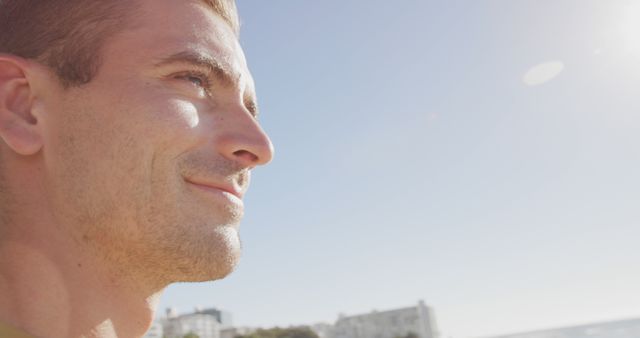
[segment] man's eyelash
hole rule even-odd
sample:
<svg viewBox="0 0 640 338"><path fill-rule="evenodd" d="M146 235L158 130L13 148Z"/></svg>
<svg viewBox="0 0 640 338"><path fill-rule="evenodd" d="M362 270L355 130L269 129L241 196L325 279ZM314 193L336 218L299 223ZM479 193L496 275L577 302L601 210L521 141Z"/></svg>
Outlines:
<svg viewBox="0 0 640 338"><path fill-rule="evenodd" d="M190 82L197 86L202 88L208 91L210 90L210 82L209 78L205 73L196 71L187 71L189 72L184 72L179 74L175 76L175 78L182 79ZM196 79L200 81L200 83L198 84L191 80Z"/></svg>

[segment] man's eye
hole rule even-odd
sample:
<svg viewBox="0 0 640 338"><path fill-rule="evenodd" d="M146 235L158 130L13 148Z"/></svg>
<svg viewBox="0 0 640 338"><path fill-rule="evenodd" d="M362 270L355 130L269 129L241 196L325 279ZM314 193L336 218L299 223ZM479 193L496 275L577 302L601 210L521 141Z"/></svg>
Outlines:
<svg viewBox="0 0 640 338"><path fill-rule="evenodd" d="M191 82L198 86L203 87L204 87L204 80L199 77L195 76L190 76L186 77L186 79Z"/></svg>
<svg viewBox="0 0 640 338"><path fill-rule="evenodd" d="M190 82L195 85L199 87L204 89L208 88L208 83L207 78L204 74L192 73L185 73L187 74L182 74L177 76L176 78L184 80Z"/></svg>

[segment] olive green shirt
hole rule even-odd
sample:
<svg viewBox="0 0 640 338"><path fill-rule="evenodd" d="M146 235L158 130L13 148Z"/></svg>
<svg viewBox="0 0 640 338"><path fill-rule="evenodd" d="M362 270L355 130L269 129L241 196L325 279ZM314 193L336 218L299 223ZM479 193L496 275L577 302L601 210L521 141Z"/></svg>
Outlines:
<svg viewBox="0 0 640 338"><path fill-rule="evenodd" d="M18 329L1 322L0 323L0 338L34 338L34 337Z"/></svg>

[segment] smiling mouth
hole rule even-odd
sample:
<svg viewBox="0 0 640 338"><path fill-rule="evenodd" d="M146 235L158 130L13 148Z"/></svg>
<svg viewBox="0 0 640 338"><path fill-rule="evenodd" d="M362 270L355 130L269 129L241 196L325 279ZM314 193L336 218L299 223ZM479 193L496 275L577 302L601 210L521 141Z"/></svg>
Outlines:
<svg viewBox="0 0 640 338"><path fill-rule="evenodd" d="M215 195L219 197L224 197L234 203L242 205L243 204L242 197L242 193L232 187L219 184L197 182L186 179L185 180L188 184L200 190L210 194Z"/></svg>

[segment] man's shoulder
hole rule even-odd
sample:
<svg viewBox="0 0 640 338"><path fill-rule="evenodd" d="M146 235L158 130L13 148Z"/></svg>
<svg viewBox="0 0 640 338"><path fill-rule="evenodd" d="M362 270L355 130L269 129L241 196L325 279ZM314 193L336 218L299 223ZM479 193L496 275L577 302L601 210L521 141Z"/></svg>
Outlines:
<svg viewBox="0 0 640 338"><path fill-rule="evenodd" d="M34 338L34 337L16 328L4 323L0 322L0 338Z"/></svg>

